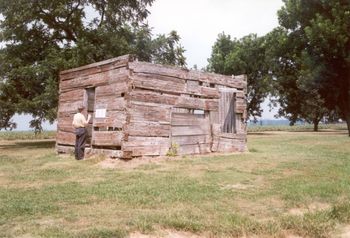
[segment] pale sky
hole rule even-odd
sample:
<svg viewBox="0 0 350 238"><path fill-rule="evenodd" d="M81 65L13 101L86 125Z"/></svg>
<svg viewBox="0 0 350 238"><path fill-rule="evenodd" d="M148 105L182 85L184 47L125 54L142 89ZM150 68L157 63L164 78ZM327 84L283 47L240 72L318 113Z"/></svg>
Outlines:
<svg viewBox="0 0 350 238"><path fill-rule="evenodd" d="M224 32L234 38L240 38L254 32L260 36L265 35L278 25L277 12L283 5L282 0L186 0L156 0L150 10L151 14L148 18L149 25L153 28L153 35L169 33L172 30L176 30L181 38L181 44L186 50L185 54L189 69L195 64L200 68L204 67L208 64L207 59L210 57L211 49L217 38L218 34Z"/></svg>

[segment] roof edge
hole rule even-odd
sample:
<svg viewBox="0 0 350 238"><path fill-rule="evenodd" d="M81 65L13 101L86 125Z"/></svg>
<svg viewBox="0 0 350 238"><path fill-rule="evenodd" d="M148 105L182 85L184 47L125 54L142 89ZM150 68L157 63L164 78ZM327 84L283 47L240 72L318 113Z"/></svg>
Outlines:
<svg viewBox="0 0 350 238"><path fill-rule="evenodd" d="M106 60L97 62L82 66L66 70L61 71L60 74L61 75L78 71L80 71L95 67L101 66L114 63L114 62L123 61L129 62L133 60L134 59L133 55L129 54L125 55L124 55Z"/></svg>

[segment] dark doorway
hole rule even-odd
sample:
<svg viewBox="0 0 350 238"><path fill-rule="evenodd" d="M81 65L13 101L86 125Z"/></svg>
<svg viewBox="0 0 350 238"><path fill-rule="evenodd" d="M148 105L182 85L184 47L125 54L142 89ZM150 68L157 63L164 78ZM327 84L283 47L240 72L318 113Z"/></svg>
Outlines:
<svg viewBox="0 0 350 238"><path fill-rule="evenodd" d="M93 123L95 104L95 88L86 88L85 91L85 105L87 109L87 113L90 114L91 114L91 118L87 127L88 135L87 141L86 142L87 146L91 146L91 142L92 134Z"/></svg>

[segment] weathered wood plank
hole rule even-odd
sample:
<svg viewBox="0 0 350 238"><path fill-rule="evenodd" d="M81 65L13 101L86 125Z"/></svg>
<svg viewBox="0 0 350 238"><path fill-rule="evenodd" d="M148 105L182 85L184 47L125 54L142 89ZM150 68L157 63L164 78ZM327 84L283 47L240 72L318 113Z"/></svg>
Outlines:
<svg viewBox="0 0 350 238"><path fill-rule="evenodd" d="M84 89L76 89L69 91L60 93L59 98L59 102L77 101L83 101L84 95Z"/></svg>
<svg viewBox="0 0 350 238"><path fill-rule="evenodd" d="M199 115L187 113L174 113L173 111L172 116L171 126L185 126L198 125L202 125L206 124L209 125L209 119L208 117L204 117L204 115Z"/></svg>
<svg viewBox="0 0 350 238"><path fill-rule="evenodd" d="M93 121L93 126L96 127L102 127L106 128L109 127L113 127L122 128L124 125L126 121L126 118L127 116L125 111L107 111L106 116L106 118L94 118Z"/></svg>
<svg viewBox="0 0 350 238"><path fill-rule="evenodd" d="M185 93L185 80L182 80L182 82L178 82L175 80L173 81L169 80L173 78L169 77L168 77L156 75L151 75L148 77L142 77L136 74L130 77L132 81L134 87L139 88L148 89L165 92L181 94L181 93Z"/></svg>
<svg viewBox="0 0 350 238"><path fill-rule="evenodd" d="M126 93L128 90L128 84L126 79L128 78L124 77L123 77L120 82L112 83L111 83L107 85L100 86L96 88L96 99L98 99L100 97L109 96L120 97L122 93Z"/></svg>
<svg viewBox="0 0 350 238"><path fill-rule="evenodd" d="M140 102L131 102L131 104L129 112L131 120L132 121L146 121L165 122L169 122L170 124L170 117L171 107L163 105L155 104L151 104Z"/></svg>
<svg viewBox="0 0 350 238"><path fill-rule="evenodd" d="M65 80L81 76L93 74L102 72L112 70L116 68L125 67L131 59L130 55L126 55L110 59L103 61L98 62L75 68L67 70L60 72L60 78L61 80Z"/></svg>
<svg viewBox="0 0 350 238"><path fill-rule="evenodd" d="M169 149L169 138L159 137L136 137L130 136L127 141L123 142L123 148L122 146L123 151L131 152L132 156L132 157L143 156L153 156L166 155Z"/></svg>
<svg viewBox="0 0 350 238"><path fill-rule="evenodd" d="M130 100L133 101L147 102L152 103L156 103L170 105L175 105L178 98L178 96L174 96L174 95L157 92L148 90L136 89L134 89L130 94Z"/></svg>
<svg viewBox="0 0 350 238"><path fill-rule="evenodd" d="M199 144L191 145L183 145L179 146L178 150L178 154L180 155L193 154L199 154L210 153L211 151L211 144L203 144L197 143Z"/></svg>
<svg viewBox="0 0 350 238"><path fill-rule="evenodd" d="M194 125L190 126L172 126L171 131L172 136L182 136L199 135L209 135L210 133L210 129L209 125Z"/></svg>
<svg viewBox="0 0 350 238"><path fill-rule="evenodd" d="M170 124L167 125L161 124L157 122L133 122L133 121L127 126L127 130L124 132L130 136L136 136L155 137L155 136L162 137L169 137L171 132L171 128Z"/></svg>
<svg viewBox="0 0 350 238"><path fill-rule="evenodd" d="M66 145L75 145L75 138L76 138L75 134L71 132L57 131L56 138L56 143Z"/></svg>
<svg viewBox="0 0 350 238"><path fill-rule="evenodd" d="M207 97L215 98L219 98L220 94L219 95L219 90L215 88L205 87L200 87L200 92L199 90L200 95L203 95Z"/></svg>
<svg viewBox="0 0 350 238"><path fill-rule="evenodd" d="M198 71L182 69L177 67L160 65L142 62L133 62L129 64L130 69L137 73L145 73L152 74L165 75L181 79L185 79L204 82L208 84L209 83L228 86L230 87L242 89L246 88L247 84L246 79L244 75L235 76L231 76L219 75L217 74Z"/></svg>
<svg viewBox="0 0 350 238"><path fill-rule="evenodd" d="M172 136L172 143L175 143L179 145L195 145L199 143L202 144L206 144L211 143L211 135L187 135L185 136Z"/></svg>
<svg viewBox="0 0 350 238"><path fill-rule="evenodd" d="M101 148L86 148L85 152L88 154L99 154L112 158L123 158L124 152L120 150L109 149Z"/></svg>
<svg viewBox="0 0 350 238"><path fill-rule="evenodd" d="M93 131L92 136L92 144L98 146L121 146L121 142L123 138L123 132L119 131Z"/></svg>
<svg viewBox="0 0 350 238"><path fill-rule="evenodd" d="M78 108L79 106L83 105L83 100L80 100L76 101L72 101L60 102L59 105L58 109L58 113L64 112L65 114L69 114L73 113L73 114L78 112Z"/></svg>
<svg viewBox="0 0 350 238"><path fill-rule="evenodd" d="M176 107L180 107L193 109L197 109L213 111L218 110L219 105L218 100L214 99L204 99L200 98L188 97L180 96L182 97L179 97L175 105Z"/></svg>
<svg viewBox="0 0 350 238"><path fill-rule="evenodd" d="M219 137L214 136L213 138L212 151L215 152L242 152L246 151L246 146L245 139L235 139Z"/></svg>
<svg viewBox="0 0 350 238"><path fill-rule="evenodd" d="M187 79L196 80L207 83L208 84L220 85L227 86L231 88L244 89L247 87L247 84L245 75L231 76L222 75L213 73L198 71L190 70L186 76Z"/></svg>
<svg viewBox="0 0 350 238"><path fill-rule="evenodd" d="M89 87L96 87L119 81L125 81L128 76L129 72L125 67L123 68L113 69L113 70L105 72L93 74L90 74L73 78L69 80L67 80L61 81L60 86L60 91L61 93L67 91L78 88Z"/></svg>
<svg viewBox="0 0 350 238"><path fill-rule="evenodd" d="M118 111L125 110L126 108L126 101L124 97L108 96L99 96L101 97L97 97L95 103L95 109L107 109L107 111Z"/></svg>
<svg viewBox="0 0 350 238"><path fill-rule="evenodd" d="M144 62L138 62L134 61L136 62L130 62L129 64L129 68L135 73L142 73L155 74L169 76L183 79L187 78L184 76L187 74L188 70L182 69L178 67L170 66L155 64Z"/></svg>
<svg viewBox="0 0 350 238"><path fill-rule="evenodd" d="M56 144L56 152L59 153L69 154L74 153L74 146L67 146Z"/></svg>

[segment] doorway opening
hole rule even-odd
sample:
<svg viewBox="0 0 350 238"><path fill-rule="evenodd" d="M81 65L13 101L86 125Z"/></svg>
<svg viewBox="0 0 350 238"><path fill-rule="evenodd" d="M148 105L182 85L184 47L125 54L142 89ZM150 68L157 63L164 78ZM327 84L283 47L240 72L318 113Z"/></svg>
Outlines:
<svg viewBox="0 0 350 238"><path fill-rule="evenodd" d="M87 138L86 145L91 147L92 135L93 122L95 105L95 87L91 88L87 88L85 89L84 100L85 98L84 103L87 110L87 114L91 114L91 118L86 128L88 133Z"/></svg>

